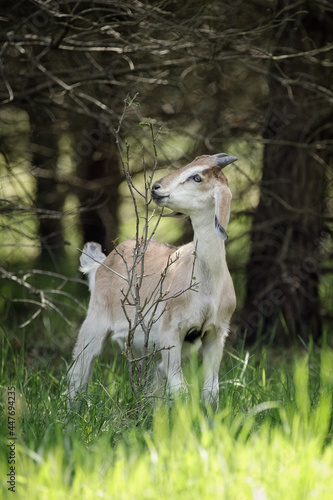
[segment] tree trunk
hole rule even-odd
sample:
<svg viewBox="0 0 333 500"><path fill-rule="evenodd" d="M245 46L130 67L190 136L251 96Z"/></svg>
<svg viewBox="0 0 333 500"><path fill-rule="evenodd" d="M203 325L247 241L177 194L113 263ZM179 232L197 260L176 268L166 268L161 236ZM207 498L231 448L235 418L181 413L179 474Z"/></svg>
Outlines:
<svg viewBox="0 0 333 500"><path fill-rule="evenodd" d="M114 137L101 125L94 122L87 122L85 128L76 132L76 153L77 175L87 181L87 189L78 189L77 193L81 203L81 210L80 217L84 242L95 241L101 244L104 251L109 252L114 248L118 234L118 214L119 198L118 187L122 179L120 174L119 167L118 153L114 144ZM89 182L91 187L89 190Z"/></svg>
<svg viewBox="0 0 333 500"><path fill-rule="evenodd" d="M42 124L38 119L38 123L32 123L31 141L32 155L32 164L36 168L46 172L41 175L37 175L37 180L35 204L39 222L39 236L41 248L41 253L40 257L43 265L51 261L58 264L59 258L64 257L64 243L62 221L62 211L64 200L64 194L59 191L57 183L54 178L57 167L58 155L58 148L59 132L55 124L46 121Z"/></svg>
<svg viewBox="0 0 333 500"><path fill-rule="evenodd" d="M322 242L325 237L322 217L325 206L325 167L333 152L323 148L325 139L332 136L332 109L322 88L332 82L332 68L327 64L328 52L292 57L278 57L322 48L333 41L333 14L319 3L306 1L295 4L289 0L279 0L276 9L282 13L282 22L275 30L275 59L272 63L270 85L271 107L263 136L265 141L260 199L253 222L252 233L252 249L247 269L247 295L240 321L240 329L246 333L248 341L252 343L259 335L265 340L272 339L277 344L288 344L300 337L306 342L312 337L316 340L321 337L321 325L318 289Z"/></svg>

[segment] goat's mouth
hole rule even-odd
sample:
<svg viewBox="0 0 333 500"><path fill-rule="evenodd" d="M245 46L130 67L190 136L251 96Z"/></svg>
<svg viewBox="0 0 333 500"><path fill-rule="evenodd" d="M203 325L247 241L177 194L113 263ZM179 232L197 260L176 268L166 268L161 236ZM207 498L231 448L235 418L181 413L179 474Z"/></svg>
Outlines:
<svg viewBox="0 0 333 500"><path fill-rule="evenodd" d="M152 198L154 202L158 205L164 205L164 201L165 203L170 197L170 195L159 195L155 193L152 193Z"/></svg>

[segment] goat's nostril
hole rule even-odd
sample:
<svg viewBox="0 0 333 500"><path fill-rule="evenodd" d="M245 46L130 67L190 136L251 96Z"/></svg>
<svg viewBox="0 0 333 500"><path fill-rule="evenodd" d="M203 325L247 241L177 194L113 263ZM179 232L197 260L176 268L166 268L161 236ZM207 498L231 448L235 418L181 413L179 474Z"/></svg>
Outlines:
<svg viewBox="0 0 333 500"><path fill-rule="evenodd" d="M152 190L155 191L161 188L161 185L157 182L152 186Z"/></svg>

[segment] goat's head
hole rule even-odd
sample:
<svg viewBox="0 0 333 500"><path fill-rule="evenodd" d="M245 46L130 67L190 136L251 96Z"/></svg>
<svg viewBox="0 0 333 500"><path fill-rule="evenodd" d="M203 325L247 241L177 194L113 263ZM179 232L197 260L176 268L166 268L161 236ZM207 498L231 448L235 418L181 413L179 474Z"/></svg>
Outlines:
<svg viewBox="0 0 333 500"><path fill-rule="evenodd" d="M208 211L215 211L215 231L223 240L227 239L226 227L229 219L231 199L232 195L226 178L222 170L227 165L237 160L235 156L229 156L225 153L221 153L216 155L208 156L207 155L198 157L192 162L179 170L171 173L154 183L152 190L152 198L158 205L167 207L177 212L183 213L192 217Z"/></svg>

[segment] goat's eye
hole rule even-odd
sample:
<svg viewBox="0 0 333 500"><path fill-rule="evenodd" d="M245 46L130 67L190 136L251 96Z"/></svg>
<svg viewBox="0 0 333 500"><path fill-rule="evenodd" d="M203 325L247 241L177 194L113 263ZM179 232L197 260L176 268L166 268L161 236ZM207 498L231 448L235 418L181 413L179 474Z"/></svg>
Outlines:
<svg viewBox="0 0 333 500"><path fill-rule="evenodd" d="M201 176L198 174L197 174L192 177L194 181L198 183L202 181Z"/></svg>

